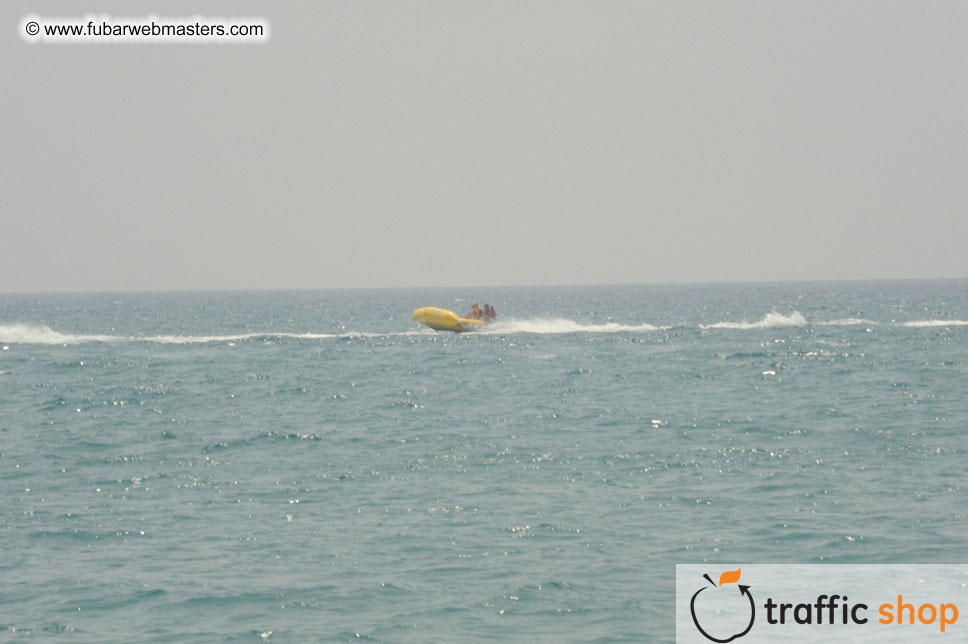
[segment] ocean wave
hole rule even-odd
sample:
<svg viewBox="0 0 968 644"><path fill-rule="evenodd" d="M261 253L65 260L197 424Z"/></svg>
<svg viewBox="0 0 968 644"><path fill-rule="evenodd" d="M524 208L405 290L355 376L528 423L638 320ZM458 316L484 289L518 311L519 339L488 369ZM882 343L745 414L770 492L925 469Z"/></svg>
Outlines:
<svg viewBox="0 0 968 644"><path fill-rule="evenodd" d="M934 319L932 320L918 320L901 323L900 326L906 327L917 328L949 327L950 326L964 326L968 325L968 321L964 320L942 320Z"/></svg>
<svg viewBox="0 0 968 644"><path fill-rule="evenodd" d="M761 320L754 322L731 322L725 321L707 325L699 325L703 329L726 329L749 330L778 328L804 326L808 324L801 312L795 311L788 315L773 311L765 314Z"/></svg>
<svg viewBox="0 0 968 644"><path fill-rule="evenodd" d="M563 318L532 318L530 319L512 319L498 322L492 327L484 328L481 332L487 334L529 333L538 334L604 333L635 332L650 332L671 329L649 324L629 325L610 322L602 324L584 324Z"/></svg>

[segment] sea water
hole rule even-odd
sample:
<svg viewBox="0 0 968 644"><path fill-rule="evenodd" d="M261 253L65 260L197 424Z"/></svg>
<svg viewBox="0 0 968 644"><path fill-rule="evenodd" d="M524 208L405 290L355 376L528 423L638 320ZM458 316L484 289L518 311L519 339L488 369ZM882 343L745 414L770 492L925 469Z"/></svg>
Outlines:
<svg viewBox="0 0 968 644"><path fill-rule="evenodd" d="M668 642L674 638L675 563L944 563L965 561L968 448L968 281L942 281L464 289L0 295L0 640L87 642L561 642ZM483 332L457 335L423 328L410 319L413 308L433 305L465 312L475 300L495 306L500 318Z"/></svg>

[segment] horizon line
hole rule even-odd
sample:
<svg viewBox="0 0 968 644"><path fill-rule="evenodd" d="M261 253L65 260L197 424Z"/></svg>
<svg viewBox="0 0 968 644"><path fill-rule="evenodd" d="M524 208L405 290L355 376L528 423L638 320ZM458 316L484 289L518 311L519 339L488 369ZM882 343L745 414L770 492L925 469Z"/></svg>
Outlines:
<svg viewBox="0 0 968 644"><path fill-rule="evenodd" d="M913 282L924 281L949 281L968 280L968 276L943 276L939 277L842 278L810 279L742 280L722 280L667 282L633 282L549 283L472 285L413 286L287 287L244 288L240 287L187 289L177 288L147 289L109 289L0 291L0 296L120 294L176 293L275 292L349 291L426 290L445 290L493 289L629 287L710 286L784 284L835 283Z"/></svg>

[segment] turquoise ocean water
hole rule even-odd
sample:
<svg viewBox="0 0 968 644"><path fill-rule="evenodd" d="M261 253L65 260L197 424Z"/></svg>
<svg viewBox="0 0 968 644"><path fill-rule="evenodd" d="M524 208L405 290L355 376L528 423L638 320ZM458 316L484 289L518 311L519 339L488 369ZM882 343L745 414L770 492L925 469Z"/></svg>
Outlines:
<svg viewBox="0 0 968 644"><path fill-rule="evenodd" d="M968 519L968 281L941 281L589 287L0 296L0 641L127 642L560 642L669 642L674 635L675 564L704 562L897 563L964 562ZM458 335L429 331L410 320L412 309L429 304L464 311L475 299L496 306L500 323L482 333Z"/></svg>

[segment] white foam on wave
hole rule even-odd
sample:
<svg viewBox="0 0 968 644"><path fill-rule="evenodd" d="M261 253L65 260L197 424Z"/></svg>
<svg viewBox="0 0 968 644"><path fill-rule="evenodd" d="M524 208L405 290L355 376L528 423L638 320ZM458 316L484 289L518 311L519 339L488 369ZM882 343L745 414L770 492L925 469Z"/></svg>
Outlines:
<svg viewBox="0 0 968 644"><path fill-rule="evenodd" d="M861 318L845 318L839 319L815 323L822 326L856 326L860 325L867 326L873 326L878 324L877 322Z"/></svg>
<svg viewBox="0 0 968 644"><path fill-rule="evenodd" d="M58 332L45 325L20 323L0 324L0 344L72 345L86 343L149 343L183 345L194 344L229 343L262 340L268 342L279 339L313 340L427 336L439 333L427 328L386 332L364 331L343 331L335 333L309 332L254 332L230 334L132 336L93 334L71 334ZM634 325L611 322L596 324L586 324L565 318L530 318L526 319L505 319L480 330L479 334L509 334L520 333L543 334L610 333L645 333L668 330L671 326L657 326L646 323ZM720 322L708 325L698 325L702 329L720 329L751 330L806 326L809 322L796 310L787 316L772 310L756 322ZM942 320L934 319L894 323L898 326L912 328L931 328L968 326L967 320ZM844 318L814 323L823 326L875 326L877 322L861 318Z"/></svg>
<svg viewBox="0 0 968 644"><path fill-rule="evenodd" d="M731 322L725 321L707 325L699 325L703 329L726 329L749 330L790 327L805 326L807 322L803 315L797 311L793 311L789 316L775 311L771 311L765 315L761 320L754 322Z"/></svg>
<svg viewBox="0 0 968 644"><path fill-rule="evenodd" d="M282 338L303 339L325 339L338 337L334 334L324 333L290 333L280 332L264 333L257 332L251 333L228 335L211 335L189 336L167 335L123 338L127 341L138 342L149 342L167 344L196 344L245 341L259 339L269 340Z"/></svg>
<svg viewBox="0 0 968 644"><path fill-rule="evenodd" d="M530 319L513 319L503 320L482 330L483 333L490 334L524 333L543 334L598 333L639 332L651 332L670 329L672 327L661 327L648 324L630 325L611 322L602 324L582 324L569 319L561 318L532 318Z"/></svg>
<svg viewBox="0 0 968 644"><path fill-rule="evenodd" d="M954 326L964 326L968 325L968 321L962 320L920 320L901 323L902 327L921 328L947 327Z"/></svg>
<svg viewBox="0 0 968 644"><path fill-rule="evenodd" d="M146 336L128 336L93 334L66 334L55 331L48 326L15 323L0 325L0 342L16 344L67 345L96 342L112 343L125 342L144 342L166 344L196 344L243 341L255 339L289 338L302 339L323 339L337 337L334 333L300 333L270 332L216 335L168 335Z"/></svg>
<svg viewBox="0 0 968 644"><path fill-rule="evenodd" d="M420 336L421 335L434 335L434 330L423 328L417 330L397 332L344 331L337 333L303 332L259 332L231 335L178 336L174 335L151 336L124 338L124 340L136 342L152 342L168 344L195 344L221 342L232 342L256 340L262 340L269 341L278 339L321 340L338 338L347 339Z"/></svg>
<svg viewBox="0 0 968 644"><path fill-rule="evenodd" d="M439 332L427 327L423 327L409 331L387 332L343 332L330 337L349 338L371 338L394 337L408 337L434 335Z"/></svg>
<svg viewBox="0 0 968 644"><path fill-rule="evenodd" d="M49 326L18 323L0 325L0 342L15 344L47 344L52 345L75 344L89 342L109 342L118 340L117 336L97 335L85 335L63 334L53 330Z"/></svg>
<svg viewBox="0 0 968 644"><path fill-rule="evenodd" d="M280 339L313 340L323 340L337 338L370 338L431 335L435 333L432 329L423 328L399 332L344 331L337 333L311 332L253 332L229 334L133 336L82 334L67 334L58 332L45 325L15 323L13 324L0 324L0 343L15 344L67 345L97 342L110 343L149 343L183 345L194 344L229 343L259 340L270 341Z"/></svg>

